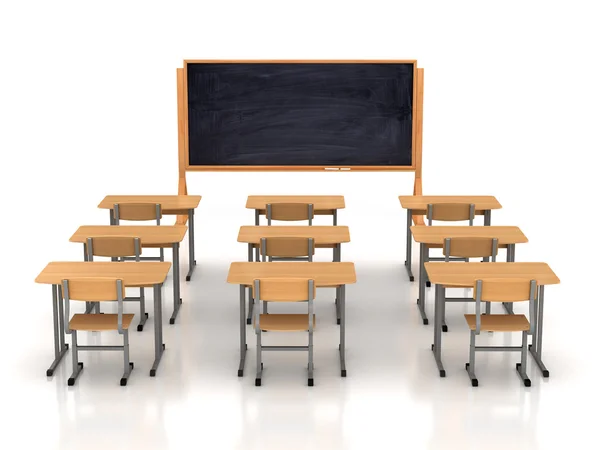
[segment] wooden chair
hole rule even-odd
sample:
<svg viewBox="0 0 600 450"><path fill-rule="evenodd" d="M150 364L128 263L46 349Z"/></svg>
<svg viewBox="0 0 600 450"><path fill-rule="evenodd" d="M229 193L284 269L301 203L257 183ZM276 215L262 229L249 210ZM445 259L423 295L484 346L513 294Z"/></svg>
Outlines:
<svg viewBox="0 0 600 450"><path fill-rule="evenodd" d="M65 301L65 333L72 335L73 372L67 383L70 387L74 385L83 368L83 363L78 361L78 352L86 350L106 351L123 350L124 354L124 372L120 382L120 386L125 386L134 365L129 359L129 349L128 330L135 315L123 313L123 300L125 292L122 280L114 278L74 278L62 280L62 295ZM113 330L123 335L123 346L101 346L97 345L85 346L79 346L77 342L77 331L109 331ZM117 301L118 314L75 314L70 319L70 301L100 302L109 301Z"/></svg>
<svg viewBox="0 0 600 450"><path fill-rule="evenodd" d="M498 252L498 238L468 237L449 237L444 240L443 253L445 262L450 262L452 257L459 261L463 260L469 263L469 258L483 258L487 261L491 258L491 262L495 262ZM468 298L462 297L446 297L444 300L442 314L442 330L447 333L448 329L445 320L445 305L446 301L457 302L473 301L472 297ZM486 314L491 314L491 304L486 301ZM443 286L446 288L452 287L450 286Z"/></svg>
<svg viewBox="0 0 600 450"><path fill-rule="evenodd" d="M304 350L308 351L308 386L313 386L314 382L313 375L313 332L315 324L314 303L316 288L313 280L294 278L280 279L258 279L253 282L253 296L255 303L255 316L254 325L257 338L257 367L255 385L261 386L263 368L262 357L262 351L291 351ZM262 331L281 332L308 332L308 346L263 346L261 342ZM277 302L308 302L308 314L260 314L260 301Z"/></svg>
<svg viewBox="0 0 600 450"><path fill-rule="evenodd" d="M517 371L526 387L532 386L526 372L528 335L535 333L532 325L524 314L509 314L481 315L481 302L514 302L529 301L529 317L534 318L534 304L537 294L537 284L535 280L528 281L520 279L491 279L477 280L474 286L474 297L476 304L476 314L465 314L465 318L470 330L470 346L469 361L465 367L471 380L472 386L478 386L478 380L475 375L475 351L521 351L521 362L516 364ZM475 346L475 337L482 331L513 332L522 332L522 345L515 347L501 346Z"/></svg>
<svg viewBox="0 0 600 450"><path fill-rule="evenodd" d="M262 262L287 261L303 261L312 262L315 250L314 242L314 238L296 237L261 237L260 251ZM263 313L268 314L268 301L263 301Z"/></svg>
<svg viewBox="0 0 600 450"><path fill-rule="evenodd" d="M156 225L159 225L162 218L162 208L160 204L154 203L124 203L120 204L115 204L113 207L115 225L120 225L120 220L129 221L155 221ZM164 248L159 246L160 257L140 257L141 260L156 260L164 262ZM150 248L154 248L155 246L146 244L145 247ZM125 257L123 260L131 260L132 258Z"/></svg>
<svg viewBox="0 0 600 450"><path fill-rule="evenodd" d="M283 221L308 221L308 225L311 225L314 217L314 209L313 204L297 203L273 203L266 205L266 213L268 225L271 225L272 220Z"/></svg>
<svg viewBox="0 0 600 450"><path fill-rule="evenodd" d="M470 226L473 226L473 224L475 213L475 204L457 203L433 203L427 205L427 210L426 217L428 226L432 226L433 221L455 222L468 221ZM445 258L433 257L429 256L428 261L445 261ZM436 248L442 248L442 245L429 245L429 249ZM426 286L430 288L431 284L427 277L426 280ZM455 260L465 261L465 258L451 258Z"/></svg>
<svg viewBox="0 0 600 450"><path fill-rule="evenodd" d="M140 238L136 237L122 236L98 236L87 238L86 247L86 261L93 261L95 256L117 258L133 257L136 262L140 262L141 246ZM142 331L149 315L145 311L145 292L143 287L141 287L139 297L125 297L123 301L138 301L140 304L140 321L137 327L137 331ZM99 303L96 303L96 310L100 314ZM89 304L85 312L89 312L91 309Z"/></svg>

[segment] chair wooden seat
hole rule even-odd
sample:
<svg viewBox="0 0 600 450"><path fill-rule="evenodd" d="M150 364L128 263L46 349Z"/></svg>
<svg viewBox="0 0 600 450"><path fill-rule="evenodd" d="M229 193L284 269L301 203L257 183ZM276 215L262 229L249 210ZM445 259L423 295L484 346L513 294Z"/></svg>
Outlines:
<svg viewBox="0 0 600 450"><path fill-rule="evenodd" d="M74 314L69 323L69 329L81 331L95 331L118 330L118 314ZM134 318L134 314L123 314L122 319L123 324L122 327L125 331L129 328Z"/></svg>
<svg viewBox="0 0 600 450"><path fill-rule="evenodd" d="M261 330L274 331L308 331L309 326L308 319L308 314L261 314L259 324ZM315 325L317 316L313 315L313 328Z"/></svg>
<svg viewBox="0 0 600 450"><path fill-rule="evenodd" d="M515 332L528 331L530 327L529 321L525 315L519 314L497 314L493 315L481 315L481 331ZM465 318L470 329L475 331L476 327L476 314L465 314Z"/></svg>

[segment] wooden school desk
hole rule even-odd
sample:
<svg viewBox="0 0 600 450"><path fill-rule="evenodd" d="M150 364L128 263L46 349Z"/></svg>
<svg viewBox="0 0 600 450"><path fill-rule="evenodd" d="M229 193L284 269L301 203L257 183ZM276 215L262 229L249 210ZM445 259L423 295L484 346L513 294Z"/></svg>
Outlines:
<svg viewBox="0 0 600 450"><path fill-rule="evenodd" d="M173 256L173 296L174 308L170 320L170 324L174 324L182 301L180 294L180 279L179 246L184 237L188 227L184 225L144 225L140 226L130 225L101 225L99 226L82 226L71 236L70 241L71 242L84 244L84 260L86 256L85 245L88 237L103 236L122 236L139 237L141 242L142 248L146 245L151 245L154 247L172 248Z"/></svg>
<svg viewBox="0 0 600 450"><path fill-rule="evenodd" d="M345 285L356 283L356 276L354 263L350 262L274 262L270 263L252 262L233 262L230 267L227 280L228 284L239 284L240 316L240 362L237 376L243 376L246 352L247 348L246 337L245 289L253 284L255 279L268 278L291 278L295 277L313 279L316 287L338 287L338 301L340 312L340 343L339 348L340 354L341 376L346 377L345 354Z"/></svg>
<svg viewBox="0 0 600 450"><path fill-rule="evenodd" d="M245 226L241 226L237 241L243 243L248 243L248 261L253 262L253 249L256 249L256 258L259 259L258 249L260 245L260 239L263 237L299 237L314 238L315 248L334 248L334 262L341 262L341 244L350 242L350 235L348 226ZM249 300L247 323L251 323L253 307L253 303ZM341 320L337 300L336 302L336 312L337 322L339 325Z"/></svg>
<svg viewBox="0 0 600 450"><path fill-rule="evenodd" d="M412 247L411 226L414 220L416 225L425 225L423 216L427 215L427 205L435 203L466 203L475 205L475 215L484 215L484 226L491 226L491 211L502 207L495 197L491 196L430 196L415 195L411 196L399 196L399 198L402 208L407 210L407 233L406 256L405 265L410 281L414 281L411 265L412 265Z"/></svg>
<svg viewBox="0 0 600 450"><path fill-rule="evenodd" d="M424 264L428 262L430 245L444 245L444 238L453 237L473 237L498 238L498 248L507 248L507 262L513 262L515 257L515 244L529 242L526 237L518 227L511 226L413 226L410 229L415 242L420 243L419 284L419 292L417 301L422 318L424 324L428 324L425 308L426 288L425 290L426 276ZM508 308L511 309L513 305L509 305ZM455 262L452 264L461 264Z"/></svg>
<svg viewBox="0 0 600 450"><path fill-rule="evenodd" d="M314 215L333 215L333 226L337 225L337 210L345 208L345 201L343 196L339 195L252 195L247 198L246 209L255 209L255 225L260 225L260 215L266 215L266 205L270 203L308 203L313 204Z"/></svg>
<svg viewBox="0 0 600 450"><path fill-rule="evenodd" d="M484 263L476 262L462 263L428 262L424 264L431 282L435 285L434 342L432 348L441 378L445 376L445 370L441 360L442 312L443 308L442 302L445 296L445 287L457 287L462 288L473 287L476 281L483 278L518 278L526 280L536 280L539 287L537 300L534 306L534 317L529 319L535 327L532 342L529 349L544 377L548 377L549 373L542 361L542 339L543 321L544 285L560 284L560 280L546 263L534 262L494 262Z"/></svg>
<svg viewBox="0 0 600 450"><path fill-rule="evenodd" d="M163 215L187 215L189 222L189 270L185 281L190 281L192 273L196 265L195 254L195 238L194 215L195 209L198 207L202 197L198 195L107 195L98 206L101 209L108 209L110 214L110 224L113 225L115 221L113 210L114 205L120 203L157 203L161 204L161 210ZM185 222L177 224L185 225Z"/></svg>
<svg viewBox="0 0 600 450"><path fill-rule="evenodd" d="M45 267L35 280L36 283L52 285L55 358L47 372L47 376L53 376L54 371L67 351L69 345L65 343L64 322L64 314L62 296L62 280L80 277L108 277L122 279L125 287L154 287L154 305L155 357L153 365L150 371L150 376L155 376L156 370L160 362L164 348L162 329L162 309L161 288L166 279L171 266L171 262L87 262L79 261L77 262L51 262Z"/></svg>

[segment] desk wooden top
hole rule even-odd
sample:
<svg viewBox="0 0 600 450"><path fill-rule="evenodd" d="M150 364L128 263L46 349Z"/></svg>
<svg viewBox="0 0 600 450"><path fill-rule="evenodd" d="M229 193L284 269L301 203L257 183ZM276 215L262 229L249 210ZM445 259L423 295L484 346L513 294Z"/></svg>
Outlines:
<svg viewBox="0 0 600 450"><path fill-rule="evenodd" d="M255 244L259 244L262 237L297 237L314 238L315 245L334 244L345 243L350 242L350 235L348 226L241 226L238 237L238 242Z"/></svg>
<svg viewBox="0 0 600 450"><path fill-rule="evenodd" d="M527 243L528 240L519 227L513 226L411 226L411 230L414 240L419 243L438 245L444 245L444 238L453 237L474 237L497 238L499 246L504 246L508 244Z"/></svg>
<svg viewBox="0 0 600 450"><path fill-rule="evenodd" d="M197 195L107 195L98 206L100 209L113 209L115 203L160 203L163 214L168 214L172 211L182 211L197 208L200 202L202 197Z"/></svg>
<svg viewBox="0 0 600 450"><path fill-rule="evenodd" d="M63 279L82 277L109 277L122 279L125 287L148 287L156 284L160 284L165 281L171 266L171 262L87 262L80 261L76 262L50 262L35 279L35 283L46 284L61 284Z"/></svg>
<svg viewBox="0 0 600 450"><path fill-rule="evenodd" d="M81 243L85 243L88 237L101 236L126 236L139 237L142 245L160 245L169 246L183 240L187 230L187 226L183 225L148 225L144 226L134 225L94 225L90 226L82 226L70 237L70 242Z"/></svg>
<svg viewBox="0 0 600 450"><path fill-rule="evenodd" d="M399 196L399 198L402 208L417 211L426 211L428 203L465 203L474 204L477 211L500 209L503 208L494 196Z"/></svg>
<svg viewBox="0 0 600 450"><path fill-rule="evenodd" d="M338 195L252 195L247 198L246 209L265 210L267 203L312 203L314 206L314 210L333 210L345 208L345 203L344 196Z"/></svg>
<svg viewBox="0 0 600 450"><path fill-rule="evenodd" d="M536 262L473 262L466 263L449 262L426 262L425 269L432 284L439 284L447 286L466 287L472 287L478 279L489 277L498 278L522 278L528 280L536 279L539 285L559 284L560 280L546 263Z"/></svg>
<svg viewBox="0 0 600 450"><path fill-rule="evenodd" d="M292 278L296 277L313 279L317 287L333 287L345 284L352 284L356 282L356 276L354 263L350 262L233 262L230 267L228 275L227 282L232 284L251 285L255 279L264 278Z"/></svg>

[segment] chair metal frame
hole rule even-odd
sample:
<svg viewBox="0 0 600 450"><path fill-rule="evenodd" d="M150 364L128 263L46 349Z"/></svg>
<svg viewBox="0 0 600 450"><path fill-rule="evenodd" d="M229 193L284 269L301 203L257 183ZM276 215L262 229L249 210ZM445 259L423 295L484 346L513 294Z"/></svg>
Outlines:
<svg viewBox="0 0 600 450"><path fill-rule="evenodd" d="M139 297L124 297L123 301L136 301L140 303L140 321L137 327L137 331L139 332L143 331L144 326L149 316L145 309L145 291L143 287L140 287L140 293ZM84 259L86 261L94 261L93 242L94 237L88 237L86 240ZM140 262L141 258L141 240L137 237L133 237L135 254L131 259L136 262ZM100 313L100 302L86 302L86 313L92 313L95 309L96 313ZM113 238L118 236L109 236ZM121 256L121 263L123 260Z"/></svg>
<svg viewBox="0 0 600 450"><path fill-rule="evenodd" d="M476 330L470 330L470 339L469 362L465 364L465 368L474 387L478 386L478 380L475 374L475 352L480 351L505 351L509 352L516 351L521 352L521 362L516 364L516 369L525 386L530 388L531 382L526 373L527 364L528 336L534 334L535 330L535 301L537 286L536 280L530 280L529 305L529 312L530 322L529 330L522 331L522 341L521 346L476 346L476 336L480 334L481 330L481 294L484 281L480 279L475 282L476 324ZM512 299L511 303L517 301Z"/></svg>
<svg viewBox="0 0 600 450"><path fill-rule="evenodd" d="M262 356L262 351L308 351L308 386L314 386L313 339L313 333L314 329L313 325L314 305L314 280L308 278L308 299L299 301L306 301L308 304L308 335L309 341L307 346L263 346L261 340L262 331L260 327L260 304L261 300L260 293L260 279L254 280L254 289L255 293L254 297L255 307L255 331L257 339L256 368L256 373L255 386L261 386L263 369Z"/></svg>
<svg viewBox="0 0 600 450"><path fill-rule="evenodd" d="M120 386L126 386L129 377L134 367L134 363L130 361L129 352L129 337L128 330L123 328L123 287L122 280L116 279L118 313L117 330L123 337L123 346L109 345L89 345L83 346L77 344L77 330L70 329L70 303L71 299L69 293L69 280L65 279L59 287L60 291L62 287L62 296L65 302L65 309L64 332L72 336L72 346L71 350L72 354L73 373L67 382L68 386L73 386L83 369L83 363L78 361L78 351L124 351L124 372L120 382Z"/></svg>

